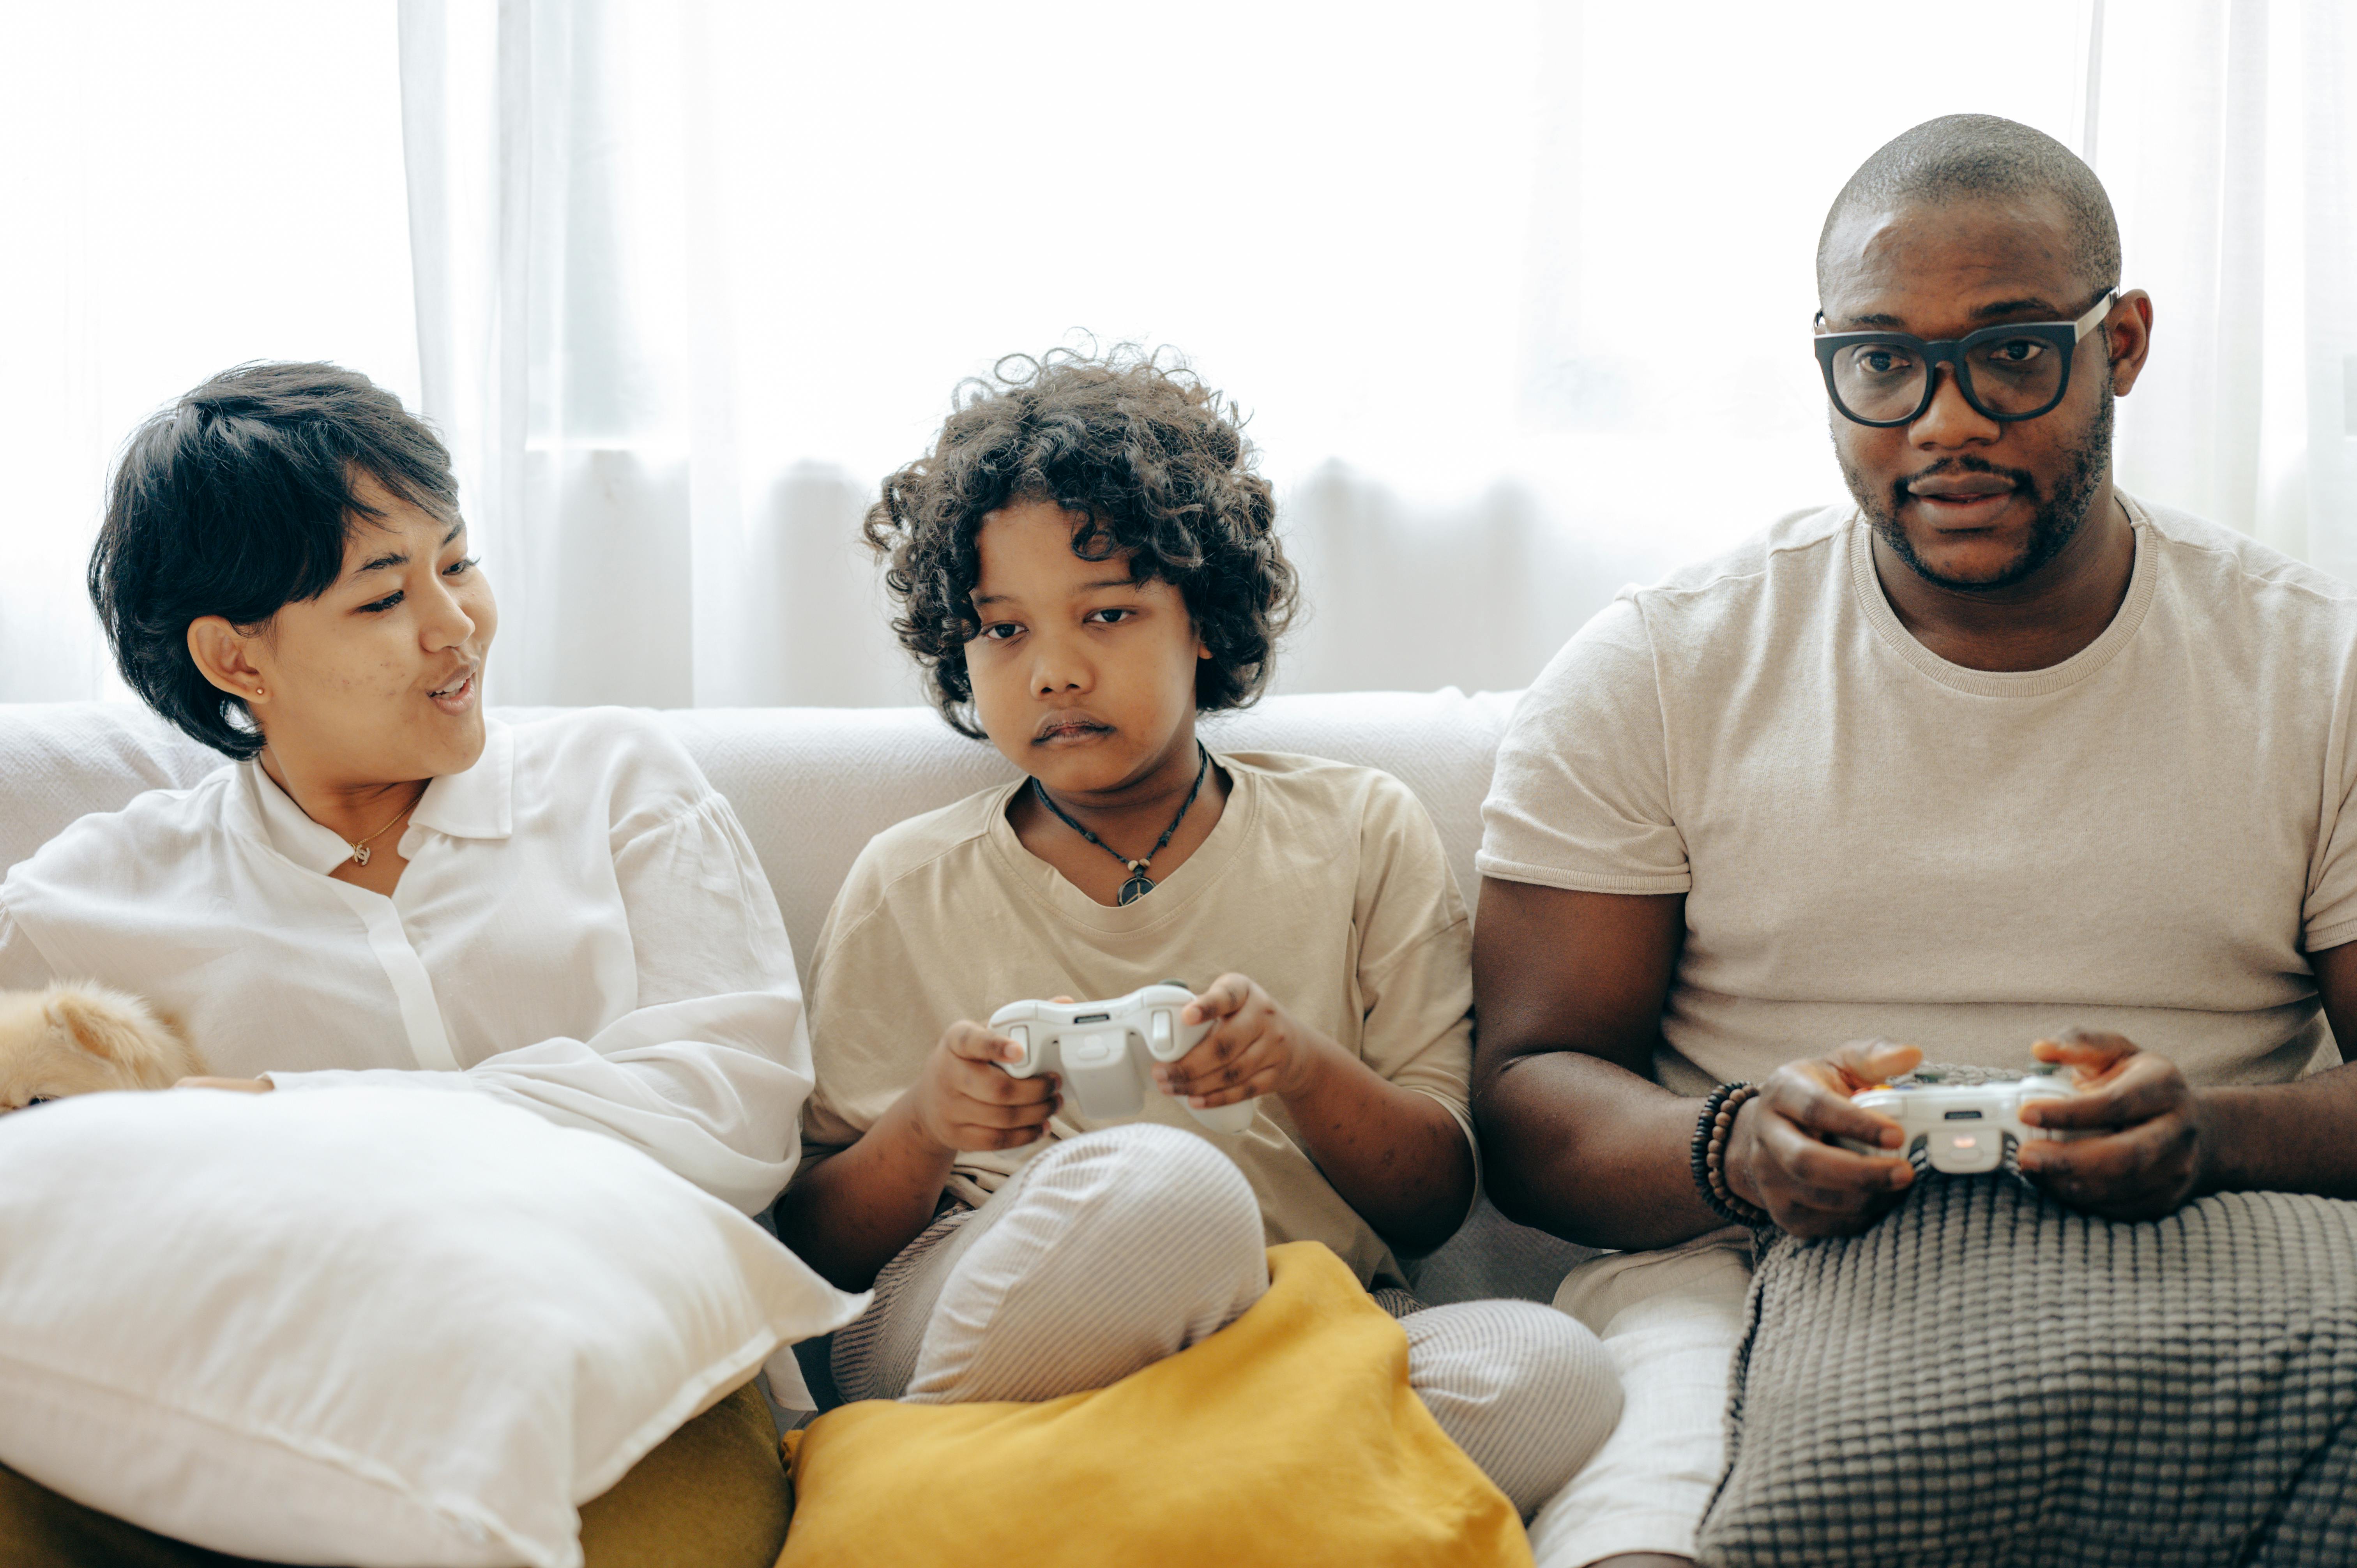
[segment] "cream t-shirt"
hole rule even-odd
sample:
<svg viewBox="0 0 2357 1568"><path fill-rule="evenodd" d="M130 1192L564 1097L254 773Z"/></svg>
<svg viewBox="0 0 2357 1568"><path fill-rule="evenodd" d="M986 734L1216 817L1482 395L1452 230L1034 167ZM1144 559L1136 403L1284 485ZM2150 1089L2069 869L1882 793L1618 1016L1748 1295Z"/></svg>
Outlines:
<svg viewBox="0 0 2357 1568"><path fill-rule="evenodd" d="M1006 814L1018 784L994 788L881 832L864 849L831 909L808 972L817 1087L804 1114L804 1164L851 1144L910 1086L948 1026L961 1019L983 1021L1010 1001L1057 996L1105 1000L1166 979L1200 987L1229 970L1250 975L1297 1018L1326 1033L1390 1081L1438 1100L1466 1130L1471 1029L1469 918L1429 816L1405 785L1381 771L1299 756L1218 755L1232 788L1222 818L1200 847L1148 896L1127 907L1100 906L1020 843ZM1404 1283L1392 1251L1318 1172L1280 1101L1267 1096L1246 1133L1214 1135L1150 1086L1143 1118L1211 1138L1234 1159L1258 1196L1269 1241L1322 1240L1369 1283ZM1042 1142L1017 1151L958 1155L950 1189L977 1205L1041 1148ZM1096 1126L1069 1101L1049 1130L1063 1139Z"/></svg>
<svg viewBox="0 0 2357 1568"><path fill-rule="evenodd" d="M2035 1037L2073 1025L2109 1029L2176 1061L2196 1084L2285 1081L2307 1069L2327 1036L2307 954L2357 939L2357 591L2225 530L2169 510L2127 501L2136 552L2126 602L2098 639L2061 665L2030 672L1978 672L1937 658L1899 623L1874 573L1870 528L1851 507L1787 517L1761 538L1648 588L1626 590L1563 649L1523 699L1500 752L1478 865L1485 876L1606 894L1685 894L1686 936L1663 1020L1656 1078L1686 1093L1865 1037L1916 1043L1934 1060L2021 1066Z"/></svg>

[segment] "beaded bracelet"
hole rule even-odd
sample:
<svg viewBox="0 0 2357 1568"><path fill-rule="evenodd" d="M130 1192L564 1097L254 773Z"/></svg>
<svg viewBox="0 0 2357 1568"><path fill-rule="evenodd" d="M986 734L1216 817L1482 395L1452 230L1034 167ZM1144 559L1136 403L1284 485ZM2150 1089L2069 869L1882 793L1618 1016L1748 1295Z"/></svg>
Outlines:
<svg viewBox="0 0 2357 1568"><path fill-rule="evenodd" d="M1742 1104L1761 1092L1757 1085L1738 1081L1720 1085L1704 1101L1691 1147L1691 1165L1696 1187L1705 1203L1716 1213L1730 1221L1756 1229L1772 1226L1773 1219L1767 1211L1736 1195L1727 1183L1724 1167L1726 1148L1736 1115Z"/></svg>

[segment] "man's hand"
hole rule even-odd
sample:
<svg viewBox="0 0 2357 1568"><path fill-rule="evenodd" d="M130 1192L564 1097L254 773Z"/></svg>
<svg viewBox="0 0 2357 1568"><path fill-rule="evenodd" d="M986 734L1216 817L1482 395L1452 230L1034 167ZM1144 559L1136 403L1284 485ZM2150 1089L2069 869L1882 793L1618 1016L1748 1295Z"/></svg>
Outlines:
<svg viewBox="0 0 2357 1568"><path fill-rule="evenodd" d="M918 1134L943 1153L998 1151L1024 1146L1043 1137L1049 1119L1060 1108L1060 1078L1049 1072L1021 1079L1009 1075L1001 1065L1020 1060L1022 1052L1012 1039L978 1024L961 1020L947 1030L907 1096L909 1115Z"/></svg>
<svg viewBox="0 0 2357 1568"><path fill-rule="evenodd" d="M1254 981L1232 972L1219 978L1180 1014L1188 1026L1215 1019L1218 1025L1192 1050L1176 1061L1155 1067L1155 1081L1165 1092L1185 1098L1198 1109L1222 1106L1265 1094L1292 1095L1305 1090L1315 1078L1323 1053L1339 1047L1292 1018Z"/></svg>
<svg viewBox="0 0 2357 1568"><path fill-rule="evenodd" d="M1864 1230L1898 1201L1913 1179L1913 1169L1903 1156L1858 1154L1828 1142L1839 1136L1896 1151L1904 1136L1895 1121L1854 1105L1849 1096L1915 1067L1922 1054L1914 1047L1877 1041L1846 1044L1826 1058L1791 1063L1778 1069L1738 1112L1725 1155L1727 1180L1738 1196L1767 1210L1781 1228L1801 1238L1846 1235Z"/></svg>
<svg viewBox="0 0 2357 1568"><path fill-rule="evenodd" d="M2111 1219L2134 1220L2167 1216L2195 1193L2204 1177L2208 1124L2203 1108L2176 1066L2115 1034L2074 1029L2033 1045L2034 1057L2078 1069L2080 1093L2068 1100L2037 1101L2023 1107L2020 1119L2029 1125L2095 1133L2072 1142L2026 1140L2019 1150L2018 1167L2065 1203Z"/></svg>
<svg viewBox="0 0 2357 1568"><path fill-rule="evenodd" d="M273 1083L267 1079L226 1078L203 1076L191 1076L179 1078L172 1087L207 1089L247 1093L266 1093L274 1089Z"/></svg>

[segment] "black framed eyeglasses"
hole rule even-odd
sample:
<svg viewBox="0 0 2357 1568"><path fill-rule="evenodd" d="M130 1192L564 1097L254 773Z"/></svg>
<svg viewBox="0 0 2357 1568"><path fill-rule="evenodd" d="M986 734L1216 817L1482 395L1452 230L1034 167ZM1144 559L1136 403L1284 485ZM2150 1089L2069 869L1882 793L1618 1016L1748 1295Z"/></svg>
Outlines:
<svg viewBox="0 0 2357 1568"><path fill-rule="evenodd" d="M2067 391L2077 344L2106 317L2119 296L2113 289L2074 322L2014 323L1982 328L1957 339L1928 341L1908 334L1882 330L1821 334L1813 339L1828 392L1837 411L1854 423L1877 427L1906 425L1920 418L1933 399L1940 362L1951 365L1959 390L1970 405L1991 420L2012 422L2037 418L2058 405Z"/></svg>

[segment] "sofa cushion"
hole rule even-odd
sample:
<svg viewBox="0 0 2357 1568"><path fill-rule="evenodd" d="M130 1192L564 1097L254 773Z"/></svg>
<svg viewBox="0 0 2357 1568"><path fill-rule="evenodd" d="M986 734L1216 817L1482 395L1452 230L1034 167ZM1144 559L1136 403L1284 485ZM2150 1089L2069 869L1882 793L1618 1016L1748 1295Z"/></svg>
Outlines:
<svg viewBox="0 0 2357 1568"><path fill-rule="evenodd" d="M0 704L0 876L81 815L116 811L149 789L189 787L225 762L223 758L138 706L124 703Z"/></svg>
<svg viewBox="0 0 2357 1568"><path fill-rule="evenodd" d="M1333 1253L1313 1241L1270 1249L1271 1288L1232 1324L1104 1389L1036 1403L923 1404L877 1400L844 1406L792 1435L796 1510L779 1568L862 1568L870 1563L1000 1563L1048 1568L1117 1563L1458 1568L1528 1568L1531 1554L1513 1506L1441 1431L1409 1384L1406 1337Z"/></svg>

